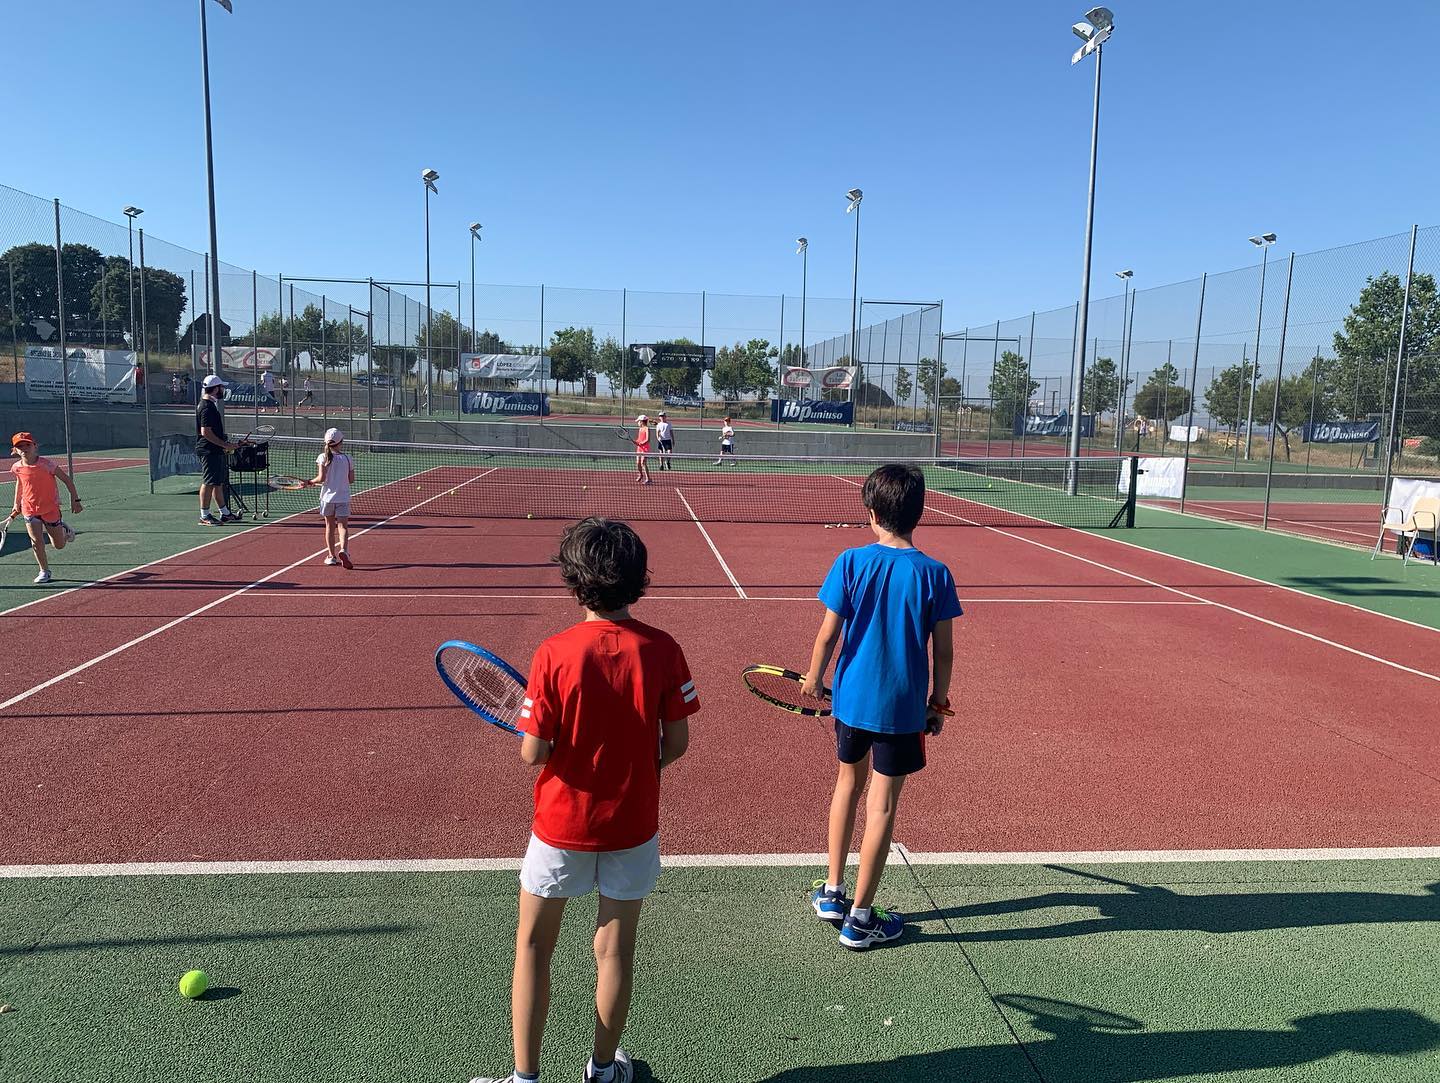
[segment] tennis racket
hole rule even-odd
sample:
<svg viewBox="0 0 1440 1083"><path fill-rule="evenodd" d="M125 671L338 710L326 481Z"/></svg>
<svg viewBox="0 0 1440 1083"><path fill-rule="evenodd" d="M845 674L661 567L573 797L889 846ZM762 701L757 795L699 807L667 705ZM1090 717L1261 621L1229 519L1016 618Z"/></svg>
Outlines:
<svg viewBox="0 0 1440 1083"><path fill-rule="evenodd" d="M2 521L0 521L0 556L8 551L9 547L10 531L14 520L14 516L8 516Z"/></svg>
<svg viewBox="0 0 1440 1083"><path fill-rule="evenodd" d="M624 426L618 426L616 430L616 435L621 439L633 445L636 441L635 436Z"/></svg>
<svg viewBox="0 0 1440 1083"><path fill-rule="evenodd" d="M489 651L464 641L450 640L440 645L435 654L435 665L441 679L450 690L463 704L490 724L512 734L521 734L517 724L526 701L526 683L524 677L513 667Z"/></svg>
<svg viewBox="0 0 1440 1083"><path fill-rule="evenodd" d="M813 717L831 717L831 690L823 686L819 697L806 696L801 689L804 675L788 669L770 665L758 664L749 666L743 671L742 679L750 692L771 705L792 713Z"/></svg>
<svg viewBox="0 0 1440 1083"><path fill-rule="evenodd" d="M250 443L254 439L267 440L276 435L277 430L275 425L271 424L261 424L253 428L241 441L241 443Z"/></svg>
<svg viewBox="0 0 1440 1083"><path fill-rule="evenodd" d="M275 475L270 478L269 483L272 488L277 490L290 491L300 490L310 486L311 481L288 475Z"/></svg>

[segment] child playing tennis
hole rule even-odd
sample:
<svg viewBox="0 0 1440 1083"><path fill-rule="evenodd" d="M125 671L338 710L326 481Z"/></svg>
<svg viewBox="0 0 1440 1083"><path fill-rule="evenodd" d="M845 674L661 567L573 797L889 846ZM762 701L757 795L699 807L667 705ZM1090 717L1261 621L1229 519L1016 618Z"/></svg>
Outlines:
<svg viewBox="0 0 1440 1083"><path fill-rule="evenodd" d="M658 843L660 770L687 751L689 718L700 706L683 651L669 634L631 618L628 607L642 596L648 584L646 546L627 524L588 517L566 530L556 559L563 579L586 613L583 621L541 643L534 657L519 725L523 733L521 760L543 767L534 789L535 812L531 838L520 876L519 917L512 989L512 1017L515 1069L509 1077L477 1079L471 1083L529 1083L539 1078L541 1042L550 995L550 966L567 900L598 889L596 1014L593 1046L583 1079L600 1083L629 1083L635 1077L631 1060L618 1046L629 1008L638 922L644 898L655 888L660 870Z"/></svg>
<svg viewBox="0 0 1440 1083"><path fill-rule="evenodd" d="M39 571L33 583L44 584L52 580L46 553L47 540L59 551L75 538L75 532L62 518L58 497L57 479L65 485L71 495L71 513L80 514L83 508L72 478L59 465L38 453L38 444L31 433L23 431L13 434L11 454L17 459L10 468L16 487L13 505L6 523L23 515Z"/></svg>
<svg viewBox="0 0 1440 1083"><path fill-rule="evenodd" d="M638 426L637 436L634 442L637 450L636 461L637 474L636 481L645 485L651 484L651 480L648 467L648 456L650 452L650 432L647 415L641 414L635 419Z"/></svg>
<svg viewBox="0 0 1440 1083"><path fill-rule="evenodd" d="M802 690L807 695L818 694L827 665L843 633L832 698L839 769L828 818L828 878L815 884L811 904L819 918L841 926L840 943L857 951L901 936L903 919L873 904L892 838L904 778L925 767L925 735L939 735L950 706L948 696L953 656L952 619L962 614L949 568L915 549L911 536L924 511L925 483L920 469L906 465L885 465L870 473L861 492L876 543L840 553L818 593L826 608ZM846 900L843 879L860 797L869 779L866 824L853 903ZM933 656L933 683L927 645Z"/></svg>
<svg viewBox="0 0 1440 1083"><path fill-rule="evenodd" d="M323 563L330 566L341 565L347 569L354 567L348 552L348 521L350 513L350 496L355 474L352 458L342 450L344 439L343 433L337 428L332 427L324 434L325 448L316 459L317 473L310 483L321 487L319 511L324 519L327 556Z"/></svg>
<svg viewBox="0 0 1440 1083"><path fill-rule="evenodd" d="M734 443L735 431L732 424L732 418L728 416L724 418L720 436L720 455L713 465L721 465L726 457L730 457L729 461L734 465Z"/></svg>

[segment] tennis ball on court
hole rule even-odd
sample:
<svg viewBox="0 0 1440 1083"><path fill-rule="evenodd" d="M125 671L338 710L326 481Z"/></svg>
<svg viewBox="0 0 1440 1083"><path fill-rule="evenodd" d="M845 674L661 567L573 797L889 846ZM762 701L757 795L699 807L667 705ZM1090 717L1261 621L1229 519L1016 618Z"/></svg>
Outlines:
<svg viewBox="0 0 1440 1083"><path fill-rule="evenodd" d="M205 993L209 986L209 979L207 974L200 970L191 970L181 977L178 984L180 993L187 998L193 999L199 997Z"/></svg>
<svg viewBox="0 0 1440 1083"><path fill-rule="evenodd" d="M416 491L421 491L423 486L417 485L416 489L418 490Z"/></svg>
<svg viewBox="0 0 1440 1083"><path fill-rule="evenodd" d="M532 519L532 521L534 517L533 513L527 513L527 519Z"/></svg>

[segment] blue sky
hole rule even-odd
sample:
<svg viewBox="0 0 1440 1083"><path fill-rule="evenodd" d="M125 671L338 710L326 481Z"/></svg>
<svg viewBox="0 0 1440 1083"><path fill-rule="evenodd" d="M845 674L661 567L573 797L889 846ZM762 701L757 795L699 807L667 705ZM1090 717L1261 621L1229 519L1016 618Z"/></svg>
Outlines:
<svg viewBox="0 0 1440 1083"><path fill-rule="evenodd" d="M421 168L442 173L432 212L435 278L469 280L468 221L482 221L481 282L798 295L797 234L810 237L810 296L849 296L852 234L843 191L864 188L860 291L867 296L945 300L947 327L1066 304L1078 296L1093 69L1068 63L1084 2L827 4L523 3L235 0L235 15L209 5L222 260L274 274L423 276ZM1095 265L1098 293L1113 293L1111 271L1128 265L1144 287L1252 262L1247 235L1269 229L1281 235L1275 253L1311 250L1440 222L1439 81L1433 77L1440 7L1426 0L1365 6L1332 2L1120 2L1105 59ZM207 242L196 4L151 0L10 5L5 30L25 55L12 58L11 135L0 182L118 221L125 202L143 206L149 233L199 250Z"/></svg>

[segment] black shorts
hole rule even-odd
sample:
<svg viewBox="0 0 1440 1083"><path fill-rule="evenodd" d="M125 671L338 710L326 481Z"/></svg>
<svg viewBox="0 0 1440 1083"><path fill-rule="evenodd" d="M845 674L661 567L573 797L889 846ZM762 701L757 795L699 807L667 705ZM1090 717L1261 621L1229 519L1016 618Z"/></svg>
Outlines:
<svg viewBox="0 0 1440 1083"><path fill-rule="evenodd" d="M673 450L673 440L658 440L658 448L660 452L669 452Z"/></svg>
<svg viewBox="0 0 1440 1083"><path fill-rule="evenodd" d="M219 448L213 450L199 453L198 457L200 461L202 485L223 485L228 482L229 470L226 452Z"/></svg>
<svg viewBox="0 0 1440 1083"><path fill-rule="evenodd" d="M867 755L871 756L873 769L879 774L894 777L916 773L926 766L925 733L889 734L854 728L836 718L835 725L838 759L843 763L854 764L863 760Z"/></svg>

